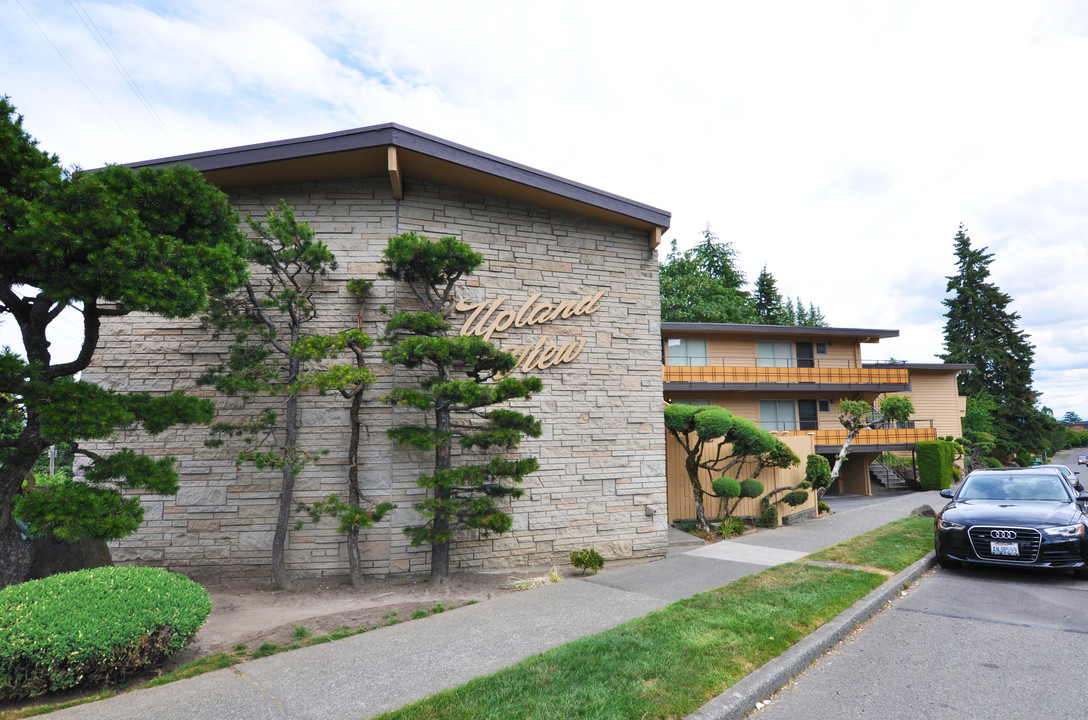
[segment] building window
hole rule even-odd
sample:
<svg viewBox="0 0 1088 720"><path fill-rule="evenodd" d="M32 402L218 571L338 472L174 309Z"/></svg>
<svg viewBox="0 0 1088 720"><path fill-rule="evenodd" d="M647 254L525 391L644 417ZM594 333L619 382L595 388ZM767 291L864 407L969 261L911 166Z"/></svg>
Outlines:
<svg viewBox="0 0 1088 720"><path fill-rule="evenodd" d="M760 427L765 430L772 431L797 430L797 425L793 400L759 400L760 416Z"/></svg>
<svg viewBox="0 0 1088 720"><path fill-rule="evenodd" d="M707 365L707 341L703 339L669 338L667 341L668 355L667 359L670 366L686 366L690 367Z"/></svg>
<svg viewBox="0 0 1088 720"><path fill-rule="evenodd" d="M822 342L815 342L815 353L819 355L824 355L828 354L828 343Z"/></svg>
<svg viewBox="0 0 1088 720"><path fill-rule="evenodd" d="M793 363L793 345L789 342L763 341L757 341L757 367L791 367Z"/></svg>
<svg viewBox="0 0 1088 720"><path fill-rule="evenodd" d="M831 400L819 400L818 403L819 408L819 412L831 412Z"/></svg>

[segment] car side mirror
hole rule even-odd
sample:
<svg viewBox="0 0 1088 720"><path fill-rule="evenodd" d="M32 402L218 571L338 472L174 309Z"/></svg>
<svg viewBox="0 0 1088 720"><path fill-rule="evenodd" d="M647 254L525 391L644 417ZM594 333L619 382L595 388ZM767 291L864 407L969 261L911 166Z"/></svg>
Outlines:
<svg viewBox="0 0 1088 720"><path fill-rule="evenodd" d="M951 489L942 489L940 492L940 496L942 497L951 499L955 495ZM1088 499L1088 493L1084 493L1086 499Z"/></svg>
<svg viewBox="0 0 1088 720"><path fill-rule="evenodd" d="M1088 502L1088 491L1081 490L1078 494L1077 499L1078 502Z"/></svg>

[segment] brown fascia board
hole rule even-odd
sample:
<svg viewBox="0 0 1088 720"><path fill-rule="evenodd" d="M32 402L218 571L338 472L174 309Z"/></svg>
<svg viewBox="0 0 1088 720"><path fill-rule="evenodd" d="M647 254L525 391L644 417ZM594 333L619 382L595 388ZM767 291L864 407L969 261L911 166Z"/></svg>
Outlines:
<svg viewBox="0 0 1088 720"><path fill-rule="evenodd" d="M846 337L856 339L860 342L877 342L881 339L899 337L899 330L886 329L837 328L827 327L765 325L709 323L661 322L661 334L666 337L671 333L699 333L707 335L784 335L801 338L823 338Z"/></svg>
<svg viewBox="0 0 1088 720"><path fill-rule="evenodd" d="M671 213L392 123L344 131L130 163L128 168L160 167L183 163L200 170L210 182L222 188L249 187L360 177L384 177L390 173L388 148L396 148L398 169L401 175L619 224L625 227L651 231L651 244L655 246L671 221Z"/></svg>
<svg viewBox="0 0 1088 720"><path fill-rule="evenodd" d="M874 362L870 363L863 363L862 367L868 369L899 368L922 371L942 371L959 372L975 369L975 365L971 364L949 363L913 363L905 362L901 363L895 362Z"/></svg>

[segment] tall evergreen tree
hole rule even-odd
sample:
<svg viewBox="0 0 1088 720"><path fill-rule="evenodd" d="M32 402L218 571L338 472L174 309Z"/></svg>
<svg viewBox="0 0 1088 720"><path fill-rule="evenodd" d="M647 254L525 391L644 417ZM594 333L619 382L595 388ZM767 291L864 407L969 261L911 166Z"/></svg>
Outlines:
<svg viewBox="0 0 1088 720"><path fill-rule="evenodd" d="M730 242L721 242L708 226L703 234L703 242L682 253L678 253L675 239L660 272L661 306L662 321L669 322L757 323L750 295L742 289L746 278L736 265L736 252Z"/></svg>
<svg viewBox="0 0 1088 720"><path fill-rule="evenodd" d="M787 320L785 304L778 290L775 278L764 265L762 270L756 281L754 298L755 306L755 315L759 324L774 325L788 324Z"/></svg>
<svg viewBox="0 0 1088 720"><path fill-rule="evenodd" d="M990 281L989 266L994 256L985 248L974 249L964 227L960 225L954 240L954 249L957 260L957 274L948 278L947 291L952 294L941 302L949 309L944 315L947 319L944 332L945 362L973 364L974 368L959 375L960 393L970 398L987 398L993 401L992 419L997 448L1008 455L1041 450L1044 444L1044 425L1035 404L1038 396L1032 385L1032 367L1034 348L1027 335L1016 326L1021 317L1007 308L1012 299Z"/></svg>

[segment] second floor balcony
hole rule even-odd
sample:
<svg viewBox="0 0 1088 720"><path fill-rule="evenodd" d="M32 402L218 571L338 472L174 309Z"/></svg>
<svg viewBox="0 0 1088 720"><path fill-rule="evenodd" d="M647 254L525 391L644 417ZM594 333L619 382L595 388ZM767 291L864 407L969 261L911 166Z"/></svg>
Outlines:
<svg viewBox="0 0 1088 720"><path fill-rule="evenodd" d="M903 428L886 428L862 430L855 437L851 444L851 450L856 452L910 450L917 442L937 440L936 428L915 426ZM797 430L777 431L777 435L814 435L816 452L824 454L837 453L845 441L847 434L846 428L836 430Z"/></svg>
<svg viewBox="0 0 1088 720"><path fill-rule="evenodd" d="M716 390L729 391L762 390L850 390L884 392L897 392L911 389L908 369L893 367L822 367L817 364L813 367L768 367L725 365L684 366L670 365L663 366L663 379L666 389Z"/></svg>

